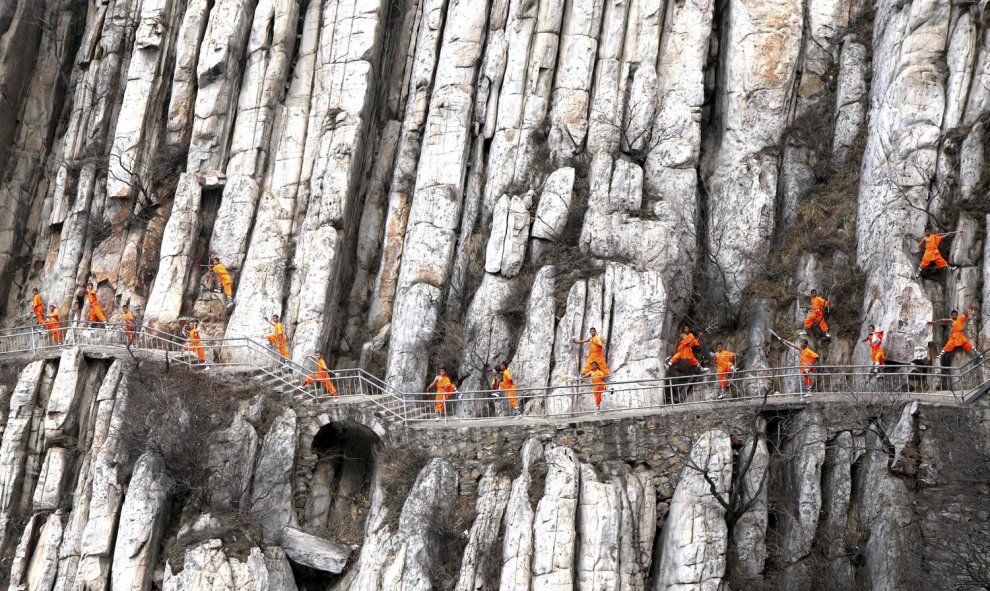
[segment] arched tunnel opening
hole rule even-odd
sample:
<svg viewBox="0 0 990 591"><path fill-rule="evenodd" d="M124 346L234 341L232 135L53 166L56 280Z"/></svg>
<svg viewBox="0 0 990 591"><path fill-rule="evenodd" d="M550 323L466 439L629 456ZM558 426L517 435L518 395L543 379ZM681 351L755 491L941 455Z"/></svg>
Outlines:
<svg viewBox="0 0 990 591"><path fill-rule="evenodd" d="M363 542L365 524L370 508L371 484L377 448L382 444L379 436L367 426L351 421L329 423L320 428L312 440L311 450L318 460L313 468L311 483L301 522L306 531L330 541L354 547ZM357 556L352 555L344 572L339 575L318 571L290 561L298 587L324 589L337 582L352 566Z"/></svg>
<svg viewBox="0 0 990 591"><path fill-rule="evenodd" d="M346 544L359 544L363 537L364 522L370 503L370 489L376 448L381 444L380 438L368 427L357 422L330 422L319 429L314 437L311 449L317 457L310 493L305 512L304 521L309 528L324 532L327 539Z"/></svg>

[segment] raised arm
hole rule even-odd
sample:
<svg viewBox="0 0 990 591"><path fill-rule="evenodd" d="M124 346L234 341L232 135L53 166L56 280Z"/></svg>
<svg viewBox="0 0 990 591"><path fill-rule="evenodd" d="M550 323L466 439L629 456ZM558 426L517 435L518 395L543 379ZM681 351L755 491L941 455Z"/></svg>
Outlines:
<svg viewBox="0 0 990 591"><path fill-rule="evenodd" d="M574 338L572 340L574 344L584 344L590 341L590 337L588 338L583 340Z"/></svg>
<svg viewBox="0 0 990 591"><path fill-rule="evenodd" d="M439 378L440 377L436 377L426 388L427 393L428 392L433 388L435 387Z"/></svg>

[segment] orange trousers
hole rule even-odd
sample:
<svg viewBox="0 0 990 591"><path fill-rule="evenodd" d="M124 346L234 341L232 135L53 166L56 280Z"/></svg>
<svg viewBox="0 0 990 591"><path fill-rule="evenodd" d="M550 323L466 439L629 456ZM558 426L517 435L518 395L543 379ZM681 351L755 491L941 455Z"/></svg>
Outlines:
<svg viewBox="0 0 990 591"><path fill-rule="evenodd" d="M333 384L329 372L318 372L316 373L308 374L307 378L304 379L302 383L302 387L305 387L312 383L317 382L324 386L324 387L330 396L337 396L337 391Z"/></svg>

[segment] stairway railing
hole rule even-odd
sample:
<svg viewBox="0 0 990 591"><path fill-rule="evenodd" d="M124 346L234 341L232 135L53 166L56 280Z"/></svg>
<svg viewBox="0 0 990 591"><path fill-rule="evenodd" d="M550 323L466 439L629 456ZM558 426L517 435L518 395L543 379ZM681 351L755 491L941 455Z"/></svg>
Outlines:
<svg viewBox="0 0 990 591"><path fill-rule="evenodd" d="M443 405L445 412L439 412L435 393L406 393L359 368L332 370L332 381L339 396L356 396L370 403L380 417L401 423L424 422L475 421L521 414L542 418L578 417L598 412L593 401L595 392L590 382L570 378L559 384L538 388L516 388L514 400L499 390L462 391ZM800 397L806 375L800 366L742 370L723 376L711 373L697 375L654 377L644 379L608 380L601 409L611 411L643 411L671 405L692 405L761 399L771 394L777 400ZM959 367L907 366L887 366L879 373L874 373L872 366L816 366L810 375L814 394L843 394L869 401L882 396L922 393L964 403L990 383L990 357L982 356ZM325 401L331 399L318 381L304 388L301 383L312 372L252 338L204 339L200 340L210 367L252 372L310 401ZM141 324L133 327L134 344L125 330L129 326L119 323L91 323L77 320L59 322L64 346L99 346L126 349L146 357L160 355L171 362L193 367L204 366L190 349L186 338ZM59 348L51 331L35 326L0 329L0 356L22 353L32 354Z"/></svg>

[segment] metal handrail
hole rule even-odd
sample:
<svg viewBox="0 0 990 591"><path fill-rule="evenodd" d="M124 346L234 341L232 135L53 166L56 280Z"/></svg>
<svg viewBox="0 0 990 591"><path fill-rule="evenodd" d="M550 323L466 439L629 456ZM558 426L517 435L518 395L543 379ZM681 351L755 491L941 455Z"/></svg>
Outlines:
<svg viewBox="0 0 990 591"><path fill-rule="evenodd" d="M883 395L910 392L946 397L962 403L990 383L990 357L981 356L959 367L913 365L885 367L879 374L870 365L814 366L808 374L802 366L748 369L727 374L709 373L606 381L603 410L648 410L671 405L710 403L760 399L770 394L785 397L801 395L806 375L810 376L814 393ZM435 392L404 392L360 368L332 369L332 382L341 396L353 395L370 402L381 417L400 422L447 421L452 418L469 421L511 415L516 411L505 391L487 389L458 392L456 399L446 401L447 412L438 412ZM314 402L329 399L318 382L304 388L300 383L313 372L280 354L268 345L247 337L200 339L210 367L247 368ZM189 359L189 339L154 327L110 322L102 324L68 319L58 323L65 345L111 346L129 349L135 352L177 354L168 360L192 367L204 366L197 358ZM566 378L548 386L513 388L518 408L527 415L547 418L576 417L598 412L588 401L594 397L594 387L586 380ZM0 329L0 355L58 349L51 331L39 325ZM134 343L130 345L126 329L133 329Z"/></svg>

